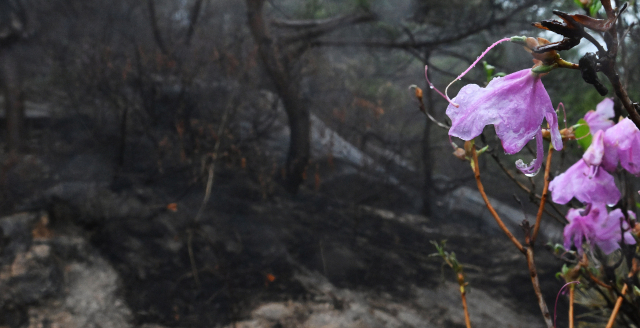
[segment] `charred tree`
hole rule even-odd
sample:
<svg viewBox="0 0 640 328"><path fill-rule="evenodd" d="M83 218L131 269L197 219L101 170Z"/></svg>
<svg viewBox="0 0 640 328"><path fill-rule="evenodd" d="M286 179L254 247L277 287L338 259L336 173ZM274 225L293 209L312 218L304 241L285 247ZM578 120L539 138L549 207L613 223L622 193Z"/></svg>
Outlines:
<svg viewBox="0 0 640 328"><path fill-rule="evenodd" d="M24 142L25 129L24 120L25 115L23 94L17 62L13 53L10 48L23 37L25 33L26 21L26 14L20 2L12 0L0 0L0 83L4 97L6 128L6 135L9 152L18 152L22 150Z"/></svg>
<svg viewBox="0 0 640 328"><path fill-rule="evenodd" d="M295 194L303 181L303 177L310 158L310 114L308 106L301 95L298 81L293 66L297 59L320 37L335 30L356 24L375 20L375 16L368 12L357 12L329 19L315 20L286 20L274 21L273 25L281 30L277 37L271 34L265 21L264 12L264 0L246 0L249 27L257 45L259 54L267 72L274 85L275 89L282 101L288 118L290 130L290 141L285 170L285 188Z"/></svg>
<svg viewBox="0 0 640 328"><path fill-rule="evenodd" d="M259 54L269 76L273 82L277 92L283 103L288 118L290 130L290 141L285 170L285 187L289 192L296 193L303 180L303 175L310 157L310 129L309 110L302 100L298 84L294 82L291 76L291 71L282 55L282 50L270 35L264 20L263 12L264 0L247 0L248 20L250 29L258 48Z"/></svg>

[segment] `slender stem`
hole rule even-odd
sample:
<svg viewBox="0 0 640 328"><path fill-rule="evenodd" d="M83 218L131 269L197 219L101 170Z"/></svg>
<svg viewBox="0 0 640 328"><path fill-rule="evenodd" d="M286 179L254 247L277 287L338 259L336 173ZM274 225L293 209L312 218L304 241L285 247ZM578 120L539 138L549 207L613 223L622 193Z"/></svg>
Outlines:
<svg viewBox="0 0 640 328"><path fill-rule="evenodd" d="M607 41L608 52L606 55L607 57L603 63L601 71L608 77L617 96L628 113L630 118L639 129L640 127L640 114L638 113L634 104L629 97L625 88L621 82L615 66L619 44L618 35L616 24L612 24L611 27L607 33L610 37ZM616 13L614 12L609 0L605 0L600 2L602 3L608 18L611 19L615 18Z"/></svg>
<svg viewBox="0 0 640 328"><path fill-rule="evenodd" d="M537 237L540 228L542 216L546 202L547 194L548 196L549 180L549 176L553 151L553 147L550 147L547 158L544 177L544 185L543 190L541 195L541 199L539 209L536 217L536 221L533 233L531 240L531 244L533 245Z"/></svg>
<svg viewBox="0 0 640 328"><path fill-rule="evenodd" d="M474 171L474 175L476 180L478 189L487 207L499 226L516 247L523 253L525 254L533 287L543 316L548 328L553 328L553 323L545 301L542 294L535 265L533 248L531 244L531 240L528 237L529 247L525 248L522 245L513 235L501 219L491 204L484 190L484 188L480 178L480 174L478 158L475 146L472 145L470 150L472 156L472 160L471 164Z"/></svg>
<svg viewBox="0 0 640 328"><path fill-rule="evenodd" d="M192 245L192 241L193 233L191 229L189 229L187 233L188 233L188 242L187 244L188 248L188 252L191 265L192 273L195 281L198 288L201 288L201 283L199 277L198 270L196 265L195 258Z"/></svg>
<svg viewBox="0 0 640 328"><path fill-rule="evenodd" d="M482 183L480 177L479 163L475 146L473 146L471 151L473 159L472 166L474 170L474 175L477 183L477 187L489 211L492 215L496 221L498 225L512 242L522 253L526 252L522 245L509 230L501 219L496 211L491 204L486 194Z"/></svg>
<svg viewBox="0 0 640 328"><path fill-rule="evenodd" d="M528 194L532 194L531 190L519 181L516 178L502 163L498 157L495 153L491 153L492 157L499 166L504 173L521 189ZM552 203L550 203L551 207L558 213L558 215L552 214L549 210L545 208L544 211L546 213L557 221L562 224L567 224L567 222L561 218L564 214L560 212L560 210ZM541 196L537 194L532 195L536 198L532 201L537 205L539 205L536 200L541 199Z"/></svg>
<svg viewBox="0 0 640 328"><path fill-rule="evenodd" d="M590 280L600 286L610 290L613 288L609 285L605 283L600 280L590 272L587 270L589 277Z"/></svg>
<svg viewBox="0 0 640 328"><path fill-rule="evenodd" d="M527 262L529 269L530 276L536 297L541 311L546 324L548 328L553 328L554 326L547 306L542 294L535 265L533 247L527 247L525 251Z"/></svg>
<svg viewBox="0 0 640 328"><path fill-rule="evenodd" d="M625 284L621 292L621 294L618 298L615 304L614 308L607 324L606 328L612 328L620 308L624 299L624 295L626 294L627 290L627 285Z"/></svg>
<svg viewBox="0 0 640 328"><path fill-rule="evenodd" d="M569 328L574 328L574 299L575 285L572 284L570 287L569 294Z"/></svg>
<svg viewBox="0 0 640 328"><path fill-rule="evenodd" d="M467 328L471 328L470 316L469 316L467 303L466 298L466 292L464 287L465 285L464 280L464 276L462 273L458 273L458 279L460 286L460 291L462 302L465 318L465 323Z"/></svg>
<svg viewBox="0 0 640 328"><path fill-rule="evenodd" d="M620 295L616 301L616 302L606 328L612 328L614 323L623 301L624 301L624 296L628 289L628 285L625 283L621 291ZM633 277L640 269L638 261L634 257L631 270L628 274L629 278Z"/></svg>

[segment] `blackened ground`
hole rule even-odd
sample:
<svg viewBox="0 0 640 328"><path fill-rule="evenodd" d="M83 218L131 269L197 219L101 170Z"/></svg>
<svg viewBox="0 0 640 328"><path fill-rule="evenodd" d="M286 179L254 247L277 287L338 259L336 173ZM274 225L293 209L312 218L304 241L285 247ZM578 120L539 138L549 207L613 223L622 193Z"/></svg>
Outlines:
<svg viewBox="0 0 640 328"><path fill-rule="evenodd" d="M435 251L429 241L447 239L448 249L456 253L461 263L467 264L467 279L472 288L480 288L497 297L507 297L518 311L539 314L524 258L503 235L484 236L467 227L438 222L414 215L400 215L367 207L345 204L305 190L295 197L282 195L265 200L249 195L259 195L258 187L236 172L222 171L205 212L199 222L192 222L203 195L198 188L181 187L187 192L178 192L175 185L163 189L162 183L144 187L163 197L147 196L146 203L154 203L174 197L182 197L177 202L178 211L150 210L148 216L134 217L112 217L92 229L92 243L99 248L120 274L124 282L127 301L133 312L137 324L156 323L168 326L212 326L243 319L251 309L266 301L308 300L314 294L294 278L295 273L305 269L322 273L337 287L386 293L399 300L410 299L414 287L431 288L452 277L451 271L442 268L441 260L427 256ZM560 265L543 247L538 247L538 265L543 291L551 308L555 296L561 285L554 277Z"/></svg>
<svg viewBox="0 0 640 328"><path fill-rule="evenodd" d="M321 187L319 193L304 187L296 197L274 190L265 193L265 183L256 178L257 174L220 161L209 202L198 223L194 221L204 195L204 183L194 181L193 170L186 165L164 165L160 170L149 149L141 142L129 145L124 168L116 168L117 149L110 146L80 152L80 146L62 144L35 155L5 159L1 172L3 201L0 208L4 214L20 210L47 210L54 229L70 224L82 228L82 232L116 270L123 286L122 291L135 324L153 323L168 326L210 327L242 320L255 308L264 302L313 299L316 292L296 279L296 274L303 271L318 272L339 288L383 294L400 301L411 299L415 288L432 288L454 277L438 258L428 257L436 251L429 241L447 239L448 251L454 251L465 266L470 289L479 288L498 298L507 297L515 310L540 316L524 258L502 234L483 235L473 227L403 213L402 208L411 207L411 202L403 203L401 193L388 184L361 183L362 177L346 177ZM541 246L537 246L538 266L543 290L550 308L561 285L554 277L561 265ZM13 314L0 322L19 328L26 319L26 306L43 300L24 300L1 310ZM171 203L176 203L176 212L166 209ZM383 191L370 195L366 193L377 188ZM340 308L338 299L334 308Z"/></svg>

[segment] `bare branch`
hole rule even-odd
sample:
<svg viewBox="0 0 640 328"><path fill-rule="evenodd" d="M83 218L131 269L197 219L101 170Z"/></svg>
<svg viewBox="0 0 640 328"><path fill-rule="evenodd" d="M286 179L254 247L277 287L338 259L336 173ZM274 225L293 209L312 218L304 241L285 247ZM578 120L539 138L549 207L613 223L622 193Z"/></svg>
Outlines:
<svg viewBox="0 0 640 328"><path fill-rule="evenodd" d="M293 27L296 25L300 25L309 28L308 30L283 38L283 43L290 43L303 40L314 39L340 28L357 24L369 22L373 21L377 19L376 15L369 13L354 13L341 16L335 18L322 20L304 21L283 21L273 22L277 25L278 24L288 24L287 27Z"/></svg>
<svg viewBox="0 0 640 328"><path fill-rule="evenodd" d="M162 39L157 22L156 17L156 13L155 4L154 0L147 0L147 2L149 13L151 26L155 41L158 47L164 55L168 55L169 53Z"/></svg>
<svg viewBox="0 0 640 328"><path fill-rule="evenodd" d="M463 32L456 35L434 40L426 40L418 41L410 40L400 41L378 40L361 40L357 39L335 40L317 40L312 44L316 46L354 46L407 49L411 48L432 47L455 42L488 29L496 25L501 25L506 23L511 19L513 15L531 6L535 1L530 0L517 7L507 14L500 18L491 17L488 21L483 24L474 26Z"/></svg>
<svg viewBox="0 0 640 328"><path fill-rule="evenodd" d="M193 7L190 13L189 18L189 25L186 36L185 37L185 45L189 45L190 43L195 30L195 28L199 15L202 6L203 0L196 0L196 2Z"/></svg>

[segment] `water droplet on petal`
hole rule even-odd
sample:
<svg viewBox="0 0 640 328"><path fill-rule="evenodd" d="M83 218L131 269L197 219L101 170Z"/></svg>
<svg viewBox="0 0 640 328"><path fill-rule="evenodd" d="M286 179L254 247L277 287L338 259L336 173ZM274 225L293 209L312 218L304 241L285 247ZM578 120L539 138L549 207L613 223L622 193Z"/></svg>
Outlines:
<svg viewBox="0 0 640 328"><path fill-rule="evenodd" d="M431 84L430 89L434 89L434 85L433 87Z"/></svg>

